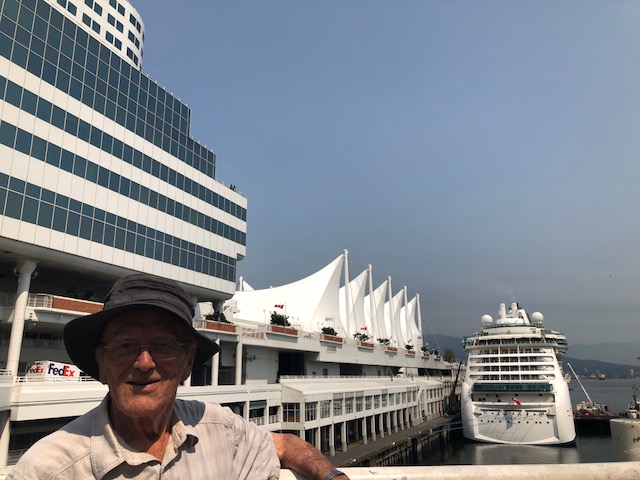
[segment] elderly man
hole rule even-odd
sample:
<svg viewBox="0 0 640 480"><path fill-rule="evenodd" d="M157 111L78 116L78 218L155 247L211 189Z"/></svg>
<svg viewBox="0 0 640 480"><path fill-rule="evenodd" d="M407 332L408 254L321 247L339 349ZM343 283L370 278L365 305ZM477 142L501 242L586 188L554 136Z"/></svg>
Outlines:
<svg viewBox="0 0 640 480"><path fill-rule="evenodd" d="M107 296L102 312L73 320L66 325L64 332L65 346L72 361L85 372L109 387L109 392L100 405L37 443L25 453L11 473L8 479L160 479L278 479L280 467L292 469L310 479L327 480L336 477L347 480L347 476L336 470L317 449L293 435L271 434L216 404L175 399L179 384L188 378L193 368L202 365L220 349L216 343L196 331L191 324L195 312L189 296L176 282L145 274L134 274L117 281Z"/></svg>

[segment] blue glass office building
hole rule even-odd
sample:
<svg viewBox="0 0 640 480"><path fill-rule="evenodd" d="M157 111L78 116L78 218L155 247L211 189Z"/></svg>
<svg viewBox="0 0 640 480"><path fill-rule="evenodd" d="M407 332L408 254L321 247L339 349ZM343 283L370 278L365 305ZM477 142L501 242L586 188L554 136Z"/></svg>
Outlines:
<svg viewBox="0 0 640 480"><path fill-rule="evenodd" d="M6 269L20 259L32 259L40 272L47 271L50 285L56 285L55 271L84 275L83 279L100 279L100 289L115 278L132 271L142 271L176 279L184 284L197 299L218 301L229 297L235 289L236 262L246 254L246 198L216 180L216 158L214 152L189 136L190 108L141 71L144 43L144 23L127 0L0 0L0 263Z"/></svg>

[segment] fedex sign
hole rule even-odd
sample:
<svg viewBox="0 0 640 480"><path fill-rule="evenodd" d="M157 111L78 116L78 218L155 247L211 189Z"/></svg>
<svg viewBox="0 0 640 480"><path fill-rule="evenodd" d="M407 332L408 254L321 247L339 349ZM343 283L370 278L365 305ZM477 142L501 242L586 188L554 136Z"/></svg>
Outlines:
<svg viewBox="0 0 640 480"><path fill-rule="evenodd" d="M58 362L43 360L45 361L37 361L32 364L27 371L27 378L46 380L80 380L79 370L75 365L71 365Z"/></svg>

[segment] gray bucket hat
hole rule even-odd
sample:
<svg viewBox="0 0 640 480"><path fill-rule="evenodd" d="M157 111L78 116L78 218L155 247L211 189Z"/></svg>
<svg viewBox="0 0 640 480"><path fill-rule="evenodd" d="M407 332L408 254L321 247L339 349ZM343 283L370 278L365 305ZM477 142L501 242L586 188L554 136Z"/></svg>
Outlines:
<svg viewBox="0 0 640 480"><path fill-rule="evenodd" d="M148 274L140 273L127 276L117 280L105 298L103 310L94 314L74 319L65 325L63 336L66 350L74 364L94 379L99 380L99 371L94 352L99 345L103 328L110 319L130 309L146 306L158 307L173 313L177 322L181 323L191 335L197 347L193 368L198 368L221 349L215 342L195 330L192 324L195 311L191 299L185 290L176 281Z"/></svg>

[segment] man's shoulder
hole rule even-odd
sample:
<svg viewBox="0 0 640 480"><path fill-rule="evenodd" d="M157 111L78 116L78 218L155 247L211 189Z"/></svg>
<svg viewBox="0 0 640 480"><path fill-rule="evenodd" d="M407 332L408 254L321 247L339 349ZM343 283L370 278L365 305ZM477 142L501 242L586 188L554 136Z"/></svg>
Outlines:
<svg viewBox="0 0 640 480"><path fill-rule="evenodd" d="M32 479L54 478L66 470L71 469L79 462L83 461L90 453L90 442L91 436L90 425L87 417L82 416L56 431L38 441L24 453L7 479Z"/></svg>
<svg viewBox="0 0 640 480"><path fill-rule="evenodd" d="M228 407L224 407L216 403L203 402L194 400L175 399L175 409L179 418L186 424L193 425L203 423L222 423L230 425L240 417L232 412Z"/></svg>

